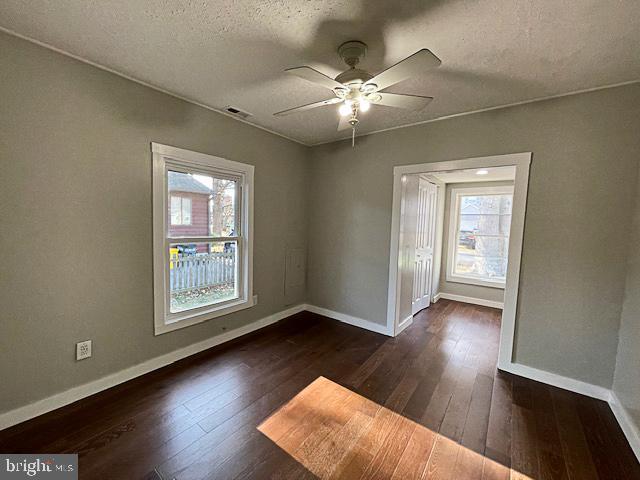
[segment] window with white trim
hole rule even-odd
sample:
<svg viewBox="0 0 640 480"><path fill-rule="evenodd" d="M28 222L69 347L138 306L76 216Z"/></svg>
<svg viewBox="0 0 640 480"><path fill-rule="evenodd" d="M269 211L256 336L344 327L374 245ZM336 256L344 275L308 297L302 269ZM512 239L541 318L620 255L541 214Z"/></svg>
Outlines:
<svg viewBox="0 0 640 480"><path fill-rule="evenodd" d="M153 143L152 148L153 158L154 292L154 318L156 334L161 334L253 306L252 281L253 166L204 154Z"/></svg>
<svg viewBox="0 0 640 480"><path fill-rule="evenodd" d="M448 264L447 281L502 288L505 286L508 261L508 252L513 196L513 186L503 186L501 187L491 187L455 188L451 190Z"/></svg>

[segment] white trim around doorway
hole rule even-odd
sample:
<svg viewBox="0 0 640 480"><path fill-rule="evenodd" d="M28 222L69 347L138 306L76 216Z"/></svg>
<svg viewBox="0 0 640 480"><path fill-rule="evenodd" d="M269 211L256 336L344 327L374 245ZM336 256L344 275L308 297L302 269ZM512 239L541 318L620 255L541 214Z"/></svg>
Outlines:
<svg viewBox="0 0 640 480"><path fill-rule="evenodd" d="M399 246L401 211L402 177L411 174L425 174L455 170L512 166L516 167L509 247L508 268L506 279L498 364L498 368L505 370L511 368L513 356L517 304L525 217L530 165L532 156L531 152L509 154L400 166L394 167L393 174L392 221L391 228L387 317L387 330L398 335L399 313Z"/></svg>

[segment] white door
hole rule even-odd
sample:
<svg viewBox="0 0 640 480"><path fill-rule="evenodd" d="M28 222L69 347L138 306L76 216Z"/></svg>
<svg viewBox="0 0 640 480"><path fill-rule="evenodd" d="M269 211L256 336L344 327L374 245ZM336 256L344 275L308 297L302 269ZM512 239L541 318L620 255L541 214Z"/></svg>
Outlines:
<svg viewBox="0 0 640 480"><path fill-rule="evenodd" d="M427 180L420 178L419 182L415 256L412 307L412 313L414 314L430 305L431 299L436 222L437 186Z"/></svg>

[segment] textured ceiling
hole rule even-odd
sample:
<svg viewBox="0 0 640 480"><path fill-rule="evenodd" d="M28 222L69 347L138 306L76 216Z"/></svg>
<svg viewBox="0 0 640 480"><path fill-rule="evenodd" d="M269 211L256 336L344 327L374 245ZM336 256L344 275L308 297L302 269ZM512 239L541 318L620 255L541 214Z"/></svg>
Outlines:
<svg viewBox="0 0 640 480"><path fill-rule="evenodd" d="M111 0L107 2L89 2L85 0L1 0L0 5L0 26L171 92L220 110L229 104L252 113L251 122L310 145L346 137L350 132L337 132L337 107L331 106L281 118L271 116L275 111L326 98L332 93L282 72L285 68L308 64L332 76L345 69L335 51L339 43L356 38L369 44L369 53L361 66L375 73L422 48L429 48L443 61L442 67L391 87L388 91L434 96L435 100L422 112L412 112L377 106L361 117L360 134L464 112L640 79L640 0L443 0L439 1L311 0L241 0L233 1L177 0Z"/></svg>

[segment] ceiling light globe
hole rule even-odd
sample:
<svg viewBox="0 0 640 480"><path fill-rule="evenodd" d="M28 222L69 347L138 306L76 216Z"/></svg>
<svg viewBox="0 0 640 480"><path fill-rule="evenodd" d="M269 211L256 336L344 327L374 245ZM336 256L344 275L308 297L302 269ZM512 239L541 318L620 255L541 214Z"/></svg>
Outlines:
<svg viewBox="0 0 640 480"><path fill-rule="evenodd" d="M369 101L365 99L364 99L360 101L359 106L360 111L365 112L367 112L370 108L371 105Z"/></svg>
<svg viewBox="0 0 640 480"><path fill-rule="evenodd" d="M346 116L351 114L351 107L345 103L343 103L339 108L339 112L341 116Z"/></svg>

